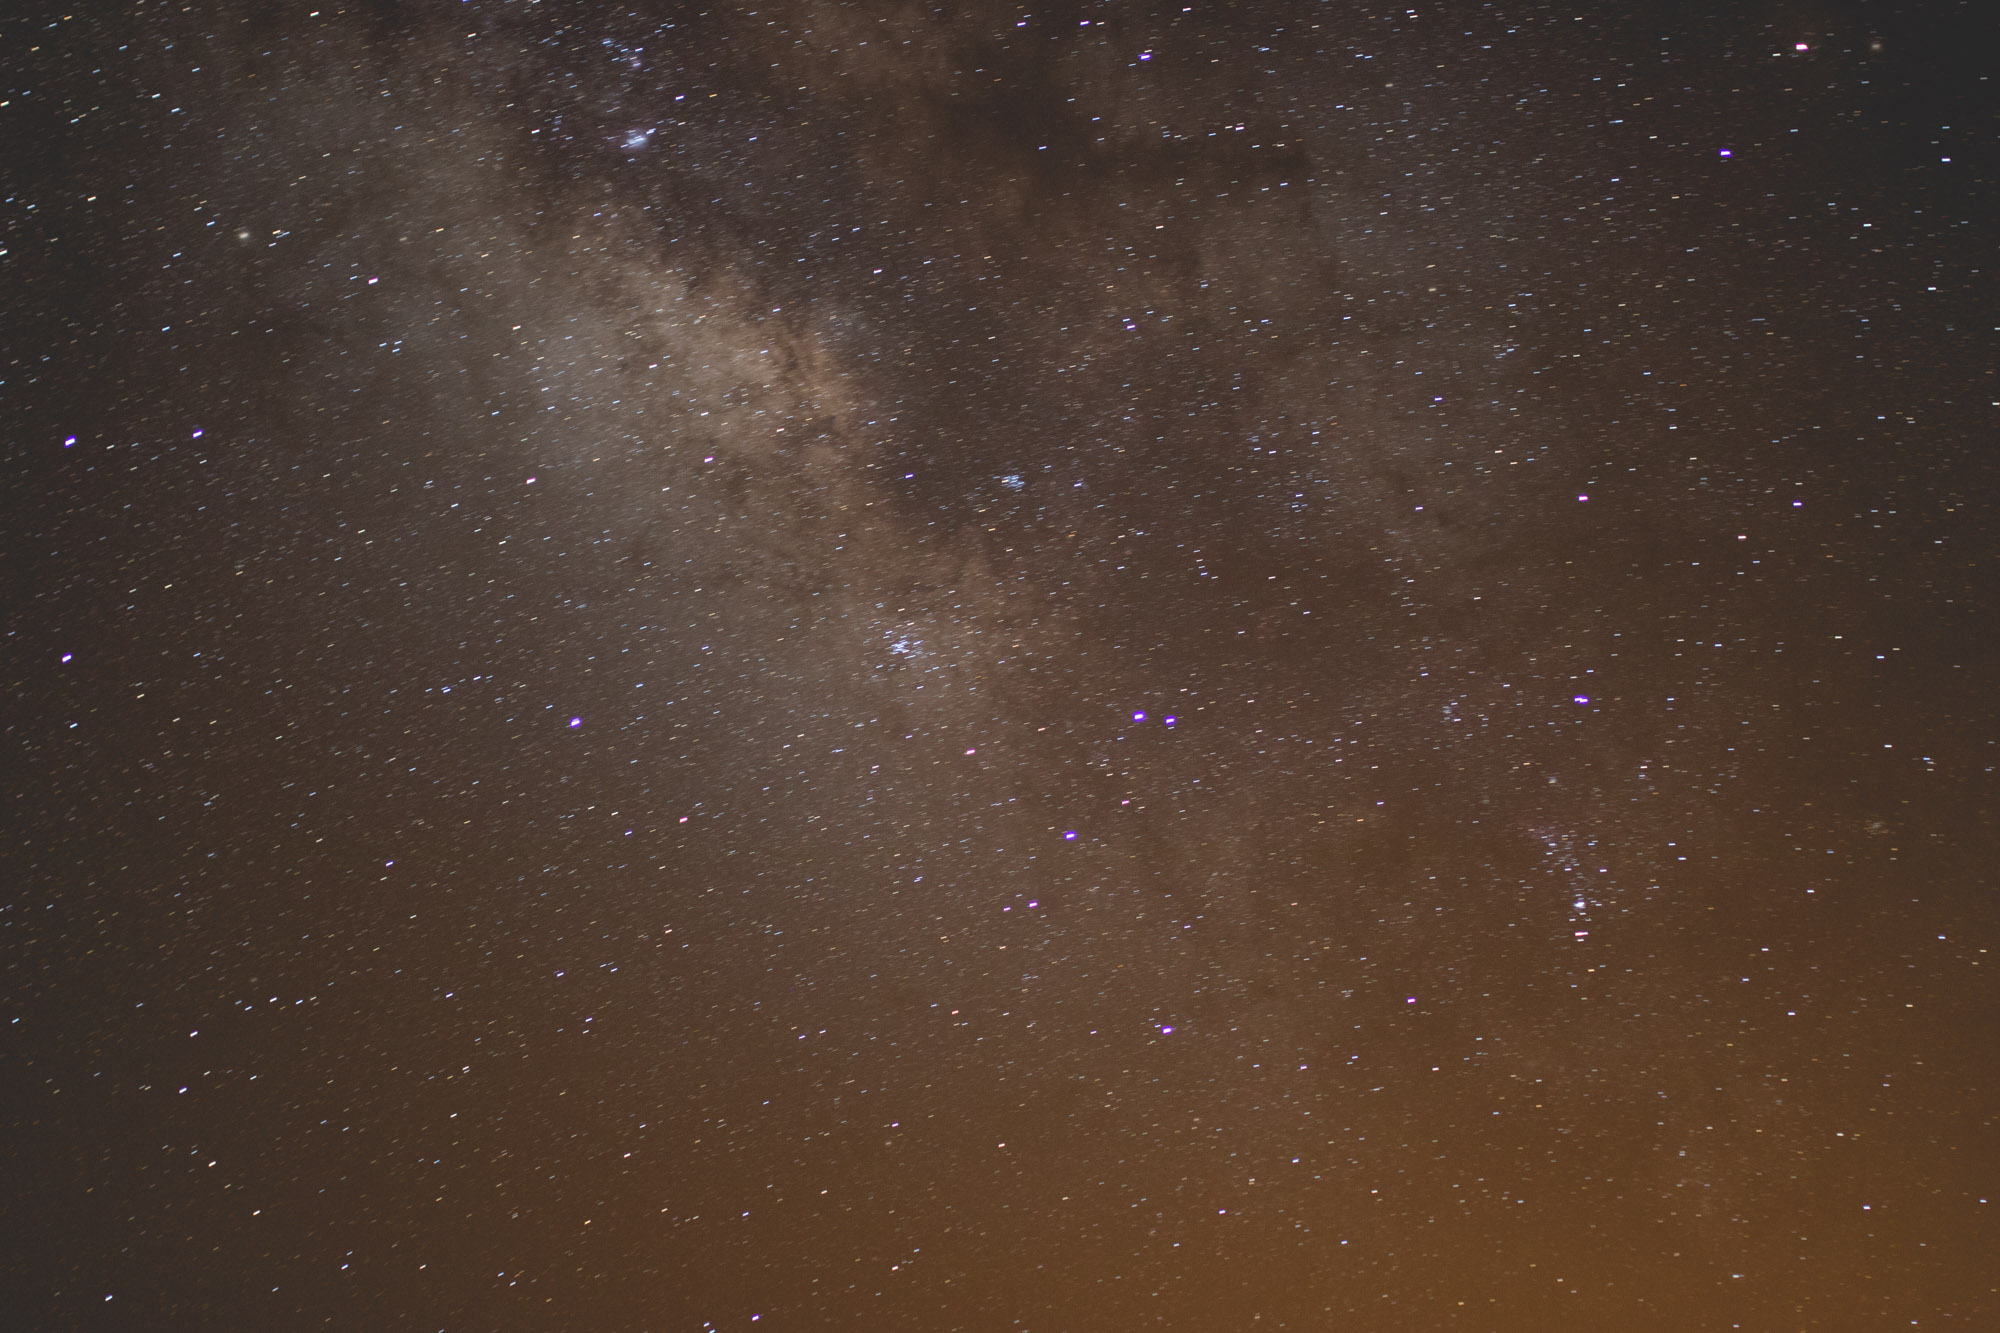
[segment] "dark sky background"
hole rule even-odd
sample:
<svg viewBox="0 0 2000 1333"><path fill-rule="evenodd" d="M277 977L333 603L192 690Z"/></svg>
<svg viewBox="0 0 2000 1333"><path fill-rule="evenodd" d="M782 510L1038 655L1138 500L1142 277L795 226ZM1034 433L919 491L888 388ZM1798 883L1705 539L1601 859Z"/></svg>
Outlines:
<svg viewBox="0 0 2000 1333"><path fill-rule="evenodd" d="M0 898L3 1299L20 1329L1770 1330L1995 1327L1995 545L1995 101L1979 4L1195 4L287 4L14 6L4 28L4 858Z"/></svg>

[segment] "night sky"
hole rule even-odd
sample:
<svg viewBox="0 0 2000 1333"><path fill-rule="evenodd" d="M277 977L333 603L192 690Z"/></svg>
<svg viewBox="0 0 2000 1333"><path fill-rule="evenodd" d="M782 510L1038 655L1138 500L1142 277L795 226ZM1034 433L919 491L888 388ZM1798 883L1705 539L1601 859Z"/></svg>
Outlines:
<svg viewBox="0 0 2000 1333"><path fill-rule="evenodd" d="M1981 4L1484 5L763 3L139 4L13 5L0 42L4 852L0 861L0 1295L18 1329L869 1330L1752 1330L2000 1327L1996 1282L1996 576L1996 103Z"/></svg>

